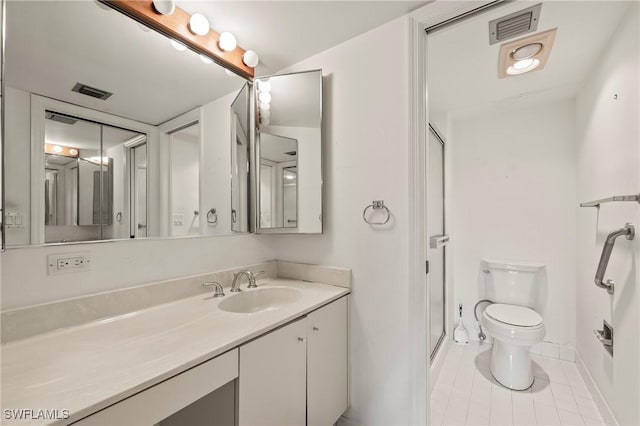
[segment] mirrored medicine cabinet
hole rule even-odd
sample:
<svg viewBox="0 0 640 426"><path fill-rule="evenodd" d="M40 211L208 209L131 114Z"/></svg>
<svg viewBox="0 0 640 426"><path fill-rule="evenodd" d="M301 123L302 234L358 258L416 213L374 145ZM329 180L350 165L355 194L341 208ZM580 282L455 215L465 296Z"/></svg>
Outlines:
<svg viewBox="0 0 640 426"><path fill-rule="evenodd" d="M6 17L2 96L3 192L3 239L5 247L158 237L210 236L237 233L322 233L322 151L321 147L322 71L255 78L255 83L233 74L199 54L99 2L11 1L5 3Z"/></svg>

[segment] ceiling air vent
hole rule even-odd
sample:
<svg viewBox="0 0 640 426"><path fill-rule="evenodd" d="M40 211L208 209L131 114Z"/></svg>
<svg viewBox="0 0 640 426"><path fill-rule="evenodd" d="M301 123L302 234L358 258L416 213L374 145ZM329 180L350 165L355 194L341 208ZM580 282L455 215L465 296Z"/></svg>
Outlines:
<svg viewBox="0 0 640 426"><path fill-rule="evenodd" d="M489 29L490 45L492 45L518 36L536 31L539 19L542 3L536 5L497 19L493 20L489 22Z"/></svg>
<svg viewBox="0 0 640 426"><path fill-rule="evenodd" d="M49 111L46 111L45 115L46 119L52 120L58 122L66 124L71 125L75 124L78 120L61 114Z"/></svg>
<svg viewBox="0 0 640 426"><path fill-rule="evenodd" d="M81 83L77 83L72 89L72 91L99 99L104 100L108 99L112 94L112 93L101 89L95 88Z"/></svg>

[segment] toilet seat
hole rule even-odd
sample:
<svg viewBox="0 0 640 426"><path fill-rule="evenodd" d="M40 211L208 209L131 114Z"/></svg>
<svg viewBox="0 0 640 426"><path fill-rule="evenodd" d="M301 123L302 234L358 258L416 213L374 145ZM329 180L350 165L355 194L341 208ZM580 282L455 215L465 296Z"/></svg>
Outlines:
<svg viewBox="0 0 640 426"><path fill-rule="evenodd" d="M485 311L486 314L493 319L502 323L519 327L536 327L543 323L543 319L538 313L531 309L523 306L496 303L488 306Z"/></svg>

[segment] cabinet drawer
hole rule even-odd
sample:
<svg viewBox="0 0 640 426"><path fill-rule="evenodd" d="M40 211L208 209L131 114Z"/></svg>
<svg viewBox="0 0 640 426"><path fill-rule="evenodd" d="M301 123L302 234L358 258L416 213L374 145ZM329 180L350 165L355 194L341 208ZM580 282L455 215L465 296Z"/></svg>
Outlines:
<svg viewBox="0 0 640 426"><path fill-rule="evenodd" d="M162 420L238 377L238 349L234 349L213 359L175 376L87 417L73 424L76 425L107 425L111 426L130 425L152 425Z"/></svg>

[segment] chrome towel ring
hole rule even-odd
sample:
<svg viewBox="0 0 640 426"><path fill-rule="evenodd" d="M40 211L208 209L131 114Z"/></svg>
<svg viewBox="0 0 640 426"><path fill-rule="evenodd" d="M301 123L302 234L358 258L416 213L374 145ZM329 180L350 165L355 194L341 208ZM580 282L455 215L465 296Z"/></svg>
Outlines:
<svg viewBox="0 0 640 426"><path fill-rule="evenodd" d="M389 222L391 214L390 210L385 206L383 200L375 200L363 210L363 220L367 223L373 225L383 225ZM367 215L367 211L370 209L376 210L383 209L385 212L386 216L384 220L380 221L372 221L368 220Z"/></svg>
<svg viewBox="0 0 640 426"><path fill-rule="evenodd" d="M207 223L212 224L217 224L218 218L217 213L215 208L211 208L207 213Z"/></svg>

